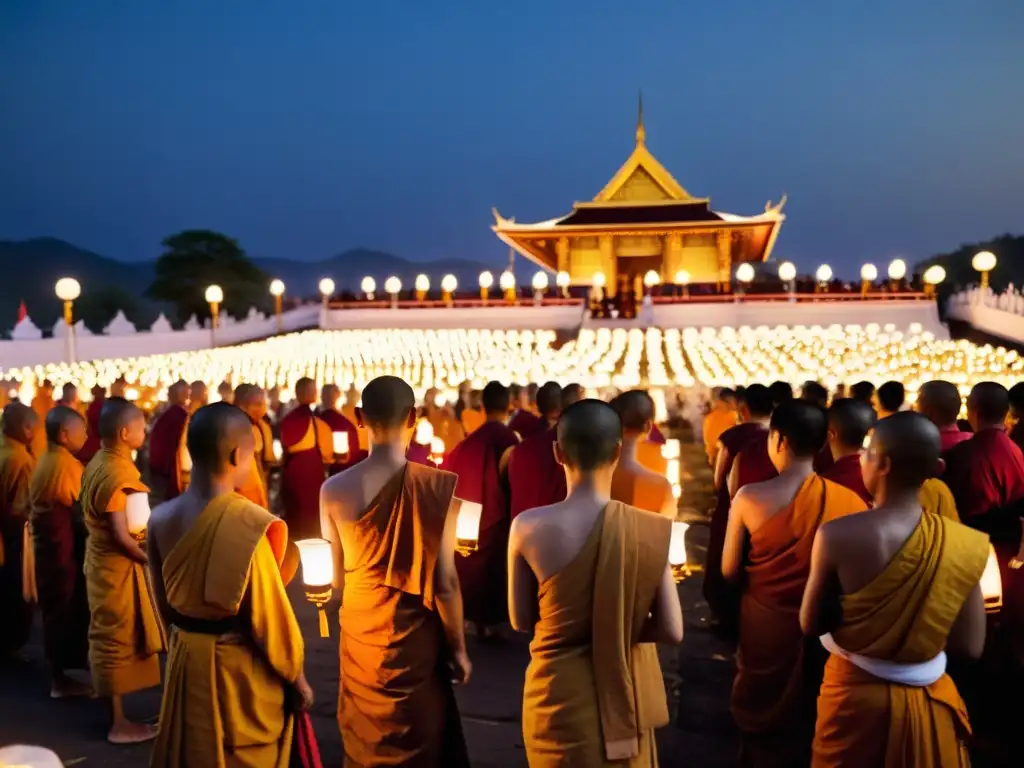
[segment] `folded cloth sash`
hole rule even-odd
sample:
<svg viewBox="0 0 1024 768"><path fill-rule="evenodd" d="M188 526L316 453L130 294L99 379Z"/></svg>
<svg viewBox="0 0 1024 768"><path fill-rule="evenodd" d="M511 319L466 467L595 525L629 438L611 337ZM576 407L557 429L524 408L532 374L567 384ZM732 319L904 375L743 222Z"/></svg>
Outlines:
<svg viewBox="0 0 1024 768"><path fill-rule="evenodd" d="M821 645L831 653L841 657L860 669L887 682L916 687L926 687L933 684L943 677L946 671L947 658L944 651L940 651L938 655L931 659L920 663L902 663L872 658L849 652L840 647L834 640L831 633L820 636Z"/></svg>

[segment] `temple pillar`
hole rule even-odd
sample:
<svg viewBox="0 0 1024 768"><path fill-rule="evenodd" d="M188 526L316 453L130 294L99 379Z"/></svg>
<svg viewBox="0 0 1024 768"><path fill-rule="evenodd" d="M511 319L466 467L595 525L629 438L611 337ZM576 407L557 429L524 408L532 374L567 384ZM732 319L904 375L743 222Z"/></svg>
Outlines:
<svg viewBox="0 0 1024 768"><path fill-rule="evenodd" d="M731 289L731 231L727 229L723 229L717 231L718 263L718 278L719 290Z"/></svg>
<svg viewBox="0 0 1024 768"><path fill-rule="evenodd" d="M610 297L615 297L617 290L618 275L617 264L614 249L614 240L612 235L601 235L599 239L599 245L601 265L601 270L604 274L606 279L606 295Z"/></svg>
<svg viewBox="0 0 1024 768"><path fill-rule="evenodd" d="M682 236L677 232L665 235L663 249L663 268L662 281L666 283L674 283L676 274L685 268L683 262Z"/></svg>
<svg viewBox="0 0 1024 768"><path fill-rule="evenodd" d="M559 238L556 242L557 272L569 272L569 238L564 236Z"/></svg>

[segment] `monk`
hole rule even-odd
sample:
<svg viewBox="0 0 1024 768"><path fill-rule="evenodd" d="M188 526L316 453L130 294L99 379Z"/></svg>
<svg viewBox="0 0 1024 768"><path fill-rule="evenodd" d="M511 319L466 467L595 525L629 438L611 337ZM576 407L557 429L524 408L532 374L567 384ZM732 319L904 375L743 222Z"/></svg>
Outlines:
<svg viewBox="0 0 1024 768"><path fill-rule="evenodd" d="M80 409L81 405L77 387L73 382L66 382L62 387L60 399L54 404L69 408L77 412Z"/></svg>
<svg viewBox="0 0 1024 768"><path fill-rule="evenodd" d="M145 440L145 417L141 410L127 400L111 397L105 402L100 418L101 449L85 469L82 483L81 502L88 534L86 546L84 570L91 620L89 632L89 659L95 693L111 700L112 725L107 738L113 744L130 744L153 739L157 733L154 726L129 721L124 712L122 696L159 685L160 669L158 654L165 650L164 634L151 593L146 552L129 532L126 512L129 495L148 492L132 459L131 452L140 449Z"/></svg>
<svg viewBox="0 0 1024 768"><path fill-rule="evenodd" d="M74 409L58 405L48 413L46 423L48 449L38 462L30 484L31 524L37 595L42 614L45 651L51 674L51 698L56 699L75 696L92 696L93 688L69 675L68 670L88 669L88 637L90 617L83 570L85 555L86 532L79 502L84 467L75 457L85 443L87 428L84 418Z"/></svg>
<svg viewBox="0 0 1024 768"><path fill-rule="evenodd" d="M942 455L944 455L956 445L973 437L970 432L961 431L957 422L962 406L962 398L956 385L944 380L932 380L921 385L918 394L915 409L935 424L940 433Z"/></svg>
<svg viewBox="0 0 1024 768"><path fill-rule="evenodd" d="M853 399L836 400L828 411L828 445L833 458L833 464L829 469L821 473L821 476L853 491L864 501L865 505L870 506L872 499L864 484L861 471L861 453L867 435L875 425L876 415L870 405Z"/></svg>
<svg viewBox="0 0 1024 768"><path fill-rule="evenodd" d="M358 389L352 384L346 392L346 396L345 405L342 407L341 412L347 420L354 424L357 424L357 420L355 413L357 407L360 399L360 394ZM368 436L365 429L359 429L357 425L358 443L358 449L365 454L368 450Z"/></svg>
<svg viewBox="0 0 1024 768"><path fill-rule="evenodd" d="M474 389L469 392L467 405L461 411L459 419L465 433L470 434L487 421L483 410L482 401L482 391Z"/></svg>
<svg viewBox="0 0 1024 768"><path fill-rule="evenodd" d="M709 463L714 468L717 458L717 448L721 435L728 429L737 423L737 414L736 393L731 389L723 387L719 389L709 412L703 419L703 440Z"/></svg>
<svg viewBox="0 0 1024 768"><path fill-rule="evenodd" d="M456 475L406 461L405 454L417 419L414 392L403 380L388 375L374 379L365 387L356 416L371 440L370 457L330 479L323 485L321 515L324 537L330 541L335 560L335 586L342 591L338 720L348 766L400 765L415 768L459 768L470 765L451 683L466 683L472 671L464 637L462 600L455 562L456 529L459 501L455 497Z"/></svg>
<svg viewBox="0 0 1024 768"><path fill-rule="evenodd" d="M265 426L264 418L267 411L266 395L263 389L255 385L241 384L236 389L233 396L233 403L249 417L254 438L254 459L252 471L239 476L240 486L235 490L257 505L269 510L268 478L268 469L275 461L271 436Z"/></svg>
<svg viewBox="0 0 1024 768"><path fill-rule="evenodd" d="M423 416L431 422L434 430L434 435L444 442L446 454L450 454L454 449L465 437L465 431L450 409L443 403L439 404L441 395L437 389L432 388L427 390L424 397Z"/></svg>
<svg viewBox="0 0 1024 768"><path fill-rule="evenodd" d="M794 398L794 392L791 384L784 381L775 381L768 388L772 398L773 408L785 402L788 402Z"/></svg>
<svg viewBox="0 0 1024 768"><path fill-rule="evenodd" d="M737 630L739 594L735 587L724 580L721 569L721 560L731 501L727 479L737 456L756 440L767 441L768 427L774 405L770 390L759 384L753 384L746 388L738 406L741 423L724 431L719 439L714 477L716 504L711 516L703 590L717 628L726 637L734 637Z"/></svg>
<svg viewBox="0 0 1024 768"><path fill-rule="evenodd" d="M326 384L321 389L320 405L316 411L316 415L325 423L332 432L332 443L334 433L344 433L348 435L348 453L333 456L328 472L332 475L346 469L364 458L366 454L360 448L358 429L355 424L351 421L338 410L338 405L341 395L340 388L335 384Z"/></svg>
<svg viewBox="0 0 1024 768"><path fill-rule="evenodd" d="M128 385L126 378L122 375L117 377L111 384L110 389L110 397L125 399Z"/></svg>
<svg viewBox="0 0 1024 768"><path fill-rule="evenodd" d="M850 389L850 398L868 403L874 407L874 401L875 387L872 382L864 380L853 384Z"/></svg>
<svg viewBox="0 0 1024 768"><path fill-rule="evenodd" d="M54 384L47 378L41 384L31 402L31 408L36 413L38 426L44 425L47 413L55 406L54 396ZM33 454L37 459L45 452L47 445L45 430L40 428L35 430L31 447Z"/></svg>
<svg viewBox="0 0 1024 768"><path fill-rule="evenodd" d="M0 544L0 617L0 657L8 656L20 650L29 638L33 615L31 605L23 598L23 558L26 526L30 513L30 483L36 460L31 451L40 420L33 409L18 402L11 402L4 410L0 419Z"/></svg>
<svg viewBox="0 0 1024 768"><path fill-rule="evenodd" d="M498 626L507 620L507 606L503 599L506 586L506 562L510 513L507 485L507 450L519 443L516 433L504 424L509 408L509 389L499 382L490 382L484 388L482 398L487 422L459 444L449 455L445 467L458 476L460 498L483 505L477 550L456 560L467 619L475 624L481 638L496 636Z"/></svg>
<svg viewBox="0 0 1024 768"><path fill-rule="evenodd" d="M86 442L78 456L81 463L86 466L100 449L101 445L99 434L99 416L106 397L106 390L99 384L92 386L91 393L92 399L87 408L85 414L88 432Z"/></svg>
<svg viewBox="0 0 1024 768"><path fill-rule="evenodd" d="M974 431L973 437L955 446L946 453L944 480L952 492L961 518L964 522L975 527L981 522L973 519L1024 498L1024 453L1008 436L1005 425L1009 404L1008 391L996 382L982 382L974 386L967 400L968 419Z"/></svg>
<svg viewBox="0 0 1024 768"><path fill-rule="evenodd" d="M543 425L539 417L530 411L529 404L529 398L527 390L520 385L512 383L509 388L511 414L508 420L508 427L519 435L520 439L528 437L543 429Z"/></svg>
<svg viewBox="0 0 1024 768"><path fill-rule="evenodd" d="M745 486L735 497L730 512L722 561L723 576L730 581L742 581L736 678L732 690L731 710L741 733L741 764L755 766L799 766L808 764L814 723L814 707L824 661L820 646L804 646L798 613L810 564L811 549L815 533L823 522L865 510L867 505L855 493L813 473L813 460L827 433L826 411L810 403L795 401L774 409L769 428L769 455L780 475L770 480Z"/></svg>
<svg viewBox="0 0 1024 768"><path fill-rule="evenodd" d="M804 383L801 387L800 399L804 401L815 405L823 409L828 409L829 393L827 388L819 382L811 380Z"/></svg>
<svg viewBox="0 0 1024 768"><path fill-rule="evenodd" d="M537 404L537 396L539 392L540 385L536 382L531 382L526 385L526 397L527 401L526 410L541 419L542 415Z"/></svg>
<svg viewBox="0 0 1024 768"><path fill-rule="evenodd" d="M585 399L585 391L581 384L575 383L571 383L563 386L561 400L562 410L565 410L568 406Z"/></svg>
<svg viewBox="0 0 1024 768"><path fill-rule="evenodd" d="M228 403L219 403L199 409L190 421L187 443L193 462L192 481L185 494L154 509L150 524L148 548L156 598L165 622L173 631L158 733L150 763L151 768L176 768L180 766L229 765L287 768L291 756L294 709L305 710L313 703L313 693L303 673L304 643L280 573L289 532L283 522L233 491L241 482L240 474L253 470L254 436L248 418Z"/></svg>
<svg viewBox="0 0 1024 768"><path fill-rule="evenodd" d="M762 482L776 477L778 473L769 455L767 435L757 435L739 452L728 475L727 486L730 498L734 498L740 489L750 484ZM815 464L821 464L822 451L818 451L815 455Z"/></svg>
<svg viewBox="0 0 1024 768"><path fill-rule="evenodd" d="M296 382L295 393L297 404L280 422L280 438L283 451L283 468L281 478L281 493L284 519L288 526L288 533L293 541L320 537L319 495L325 476L325 470L334 460L332 431L325 421L314 414L312 408L316 401L316 385L313 379L305 377Z"/></svg>
<svg viewBox="0 0 1024 768"><path fill-rule="evenodd" d="M562 388L555 382L547 382L537 391L536 404L546 428L512 447L508 462L508 473L510 493L510 513L512 520L526 509L553 504L564 499L567 492L565 472L554 456L555 429L561 410Z"/></svg>
<svg viewBox="0 0 1024 768"><path fill-rule="evenodd" d="M905 389L903 384L897 381L887 381L877 388L874 395L874 402L878 415L879 420L884 419L902 410L905 403Z"/></svg>
<svg viewBox="0 0 1024 768"><path fill-rule="evenodd" d="M952 680L945 673L947 653L978 660L984 648L986 623L980 581L990 551L987 537L962 525L922 511L918 496L923 482L933 474L941 449L939 430L921 414L897 413L879 422L862 460L865 484L877 503L873 510L822 524L813 544L812 564L800 612L801 625L810 639L819 637L830 653L820 694L813 754L814 768L877 766L885 768L908 766L970 766L965 741L970 734L966 709Z"/></svg>
<svg viewBox="0 0 1024 768"><path fill-rule="evenodd" d="M234 389L229 381L225 380L218 385L218 393L219 401L222 402L233 403L234 399Z"/></svg>
<svg viewBox="0 0 1024 768"><path fill-rule="evenodd" d="M187 407L190 391L189 385L183 380L179 380L168 387L166 408L153 423L149 439L149 455L150 481L153 487L153 501L171 500L181 494L185 487L183 474L186 469L182 464L182 446L189 414Z"/></svg>
<svg viewBox="0 0 1024 768"><path fill-rule="evenodd" d="M207 384L201 380L196 380L189 385L188 408L190 414L194 413L209 403L209 394Z"/></svg>
<svg viewBox="0 0 1024 768"><path fill-rule="evenodd" d="M611 493L613 499L637 508L662 515L671 520L675 518L677 507L671 484L663 474L656 474L640 464L637 457L637 445L646 440L652 426L654 415L654 405L649 395L643 390L633 390L622 393L611 402L611 406L619 416L622 425L621 450L612 480Z"/></svg>
<svg viewBox="0 0 1024 768"><path fill-rule="evenodd" d="M508 555L510 613L514 629L533 634L524 690L522 721L527 760L530 766L630 766L635 768L658 765L654 731L669 722L666 695L654 643L681 643L683 635L683 615L668 558L671 520L612 500L612 486L621 444L622 425L614 409L597 400L585 400L568 407L559 419L555 452L568 477L569 496L563 501L523 512L512 524Z"/></svg>

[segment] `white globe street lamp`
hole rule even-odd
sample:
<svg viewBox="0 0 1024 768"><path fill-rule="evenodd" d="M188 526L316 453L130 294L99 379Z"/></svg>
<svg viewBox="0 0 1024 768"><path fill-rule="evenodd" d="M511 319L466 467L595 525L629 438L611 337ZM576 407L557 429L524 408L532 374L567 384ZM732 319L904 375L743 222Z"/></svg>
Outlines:
<svg viewBox="0 0 1024 768"><path fill-rule="evenodd" d="M285 292L285 285L283 281L279 279L275 279L270 282L269 291L274 298L276 327L278 335L282 332L283 321L282 316L282 298Z"/></svg>
<svg viewBox="0 0 1024 768"><path fill-rule="evenodd" d="M443 298L450 307L453 302L453 295L457 288L457 278L452 274L446 274L442 279L441 286Z"/></svg>
<svg viewBox="0 0 1024 768"><path fill-rule="evenodd" d="M396 276L390 276L385 280L384 287L385 292L391 296L392 308L397 309L399 296L402 286L400 279Z"/></svg>
<svg viewBox="0 0 1024 768"><path fill-rule="evenodd" d="M429 277L425 274L421 274L416 277L414 286L416 293L416 297L418 301L423 301L430 289L430 282Z"/></svg>
<svg viewBox="0 0 1024 768"><path fill-rule="evenodd" d="M946 270L940 265L933 265L926 269L922 277L925 287L925 293L930 296L935 294L936 287L944 281L946 277Z"/></svg>
<svg viewBox="0 0 1024 768"><path fill-rule="evenodd" d="M494 280L493 274L489 271L485 271L481 272L478 278L478 284L480 291L481 300L486 303L487 302L490 288L493 286Z"/></svg>
<svg viewBox="0 0 1024 768"><path fill-rule="evenodd" d="M994 253L987 251L983 251L976 254L972 259L972 267L981 274L981 287L984 289L989 286L989 273L994 269L997 264L997 258Z"/></svg>
<svg viewBox="0 0 1024 768"><path fill-rule="evenodd" d="M68 363L75 363L75 344L73 310L73 303L81 294L81 284L74 278L66 277L58 280L55 285L55 294L63 303L63 309L64 321L68 331L67 340Z"/></svg>
<svg viewBox="0 0 1024 768"><path fill-rule="evenodd" d="M819 291L824 290L833 277L833 272L830 266L826 264L822 264L816 271L817 289Z"/></svg>
<svg viewBox="0 0 1024 768"><path fill-rule="evenodd" d="M569 273L565 271L559 271L556 276L556 284L561 290L563 298L569 298L569 288L571 280Z"/></svg>
<svg viewBox="0 0 1024 768"><path fill-rule="evenodd" d="M367 276L361 280L361 291L366 295L366 299L372 301L376 290L376 283L373 277Z"/></svg>
<svg viewBox="0 0 1024 768"><path fill-rule="evenodd" d="M860 274L861 276L861 293L862 297L867 295L873 282L878 278L878 271L875 264L867 263L862 266Z"/></svg>
<svg viewBox="0 0 1024 768"><path fill-rule="evenodd" d="M505 299L508 303L514 303L516 300L516 282L514 274L510 271L506 270L499 276L499 286L504 293Z"/></svg>

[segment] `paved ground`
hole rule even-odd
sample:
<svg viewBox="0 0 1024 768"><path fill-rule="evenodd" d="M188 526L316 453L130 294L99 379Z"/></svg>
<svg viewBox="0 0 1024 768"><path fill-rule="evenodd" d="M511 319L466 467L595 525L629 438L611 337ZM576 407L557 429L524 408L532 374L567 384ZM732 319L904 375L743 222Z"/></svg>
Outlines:
<svg viewBox="0 0 1024 768"><path fill-rule="evenodd" d="M678 648L661 648L661 658L673 709L673 723L659 732L661 760L663 766L699 766L710 768L735 764L736 745L727 706L733 668L731 652L707 630L707 610L700 593L701 579L699 573L679 585L686 622L685 640ZM40 635L38 627L23 661L0 665L0 744L15 742L42 744L54 749L70 765L123 767L146 765L149 747L113 747L104 742L105 712L98 701L50 701ZM473 765L488 768L525 765L520 726L520 703L524 673L528 659L527 638L509 633L508 641L500 645L471 645L475 676L458 696ZM335 719L338 671L336 622L330 639L319 639L315 613L296 590L293 600L307 639L307 673L318 697L312 712L325 766L341 765L341 743ZM699 455L684 445L684 471L687 490L682 500L684 517L695 520L706 506L708 477ZM138 718L156 717L159 707L159 691L148 691L129 698L129 711ZM690 531L689 562L702 562L707 529L696 525Z"/></svg>

